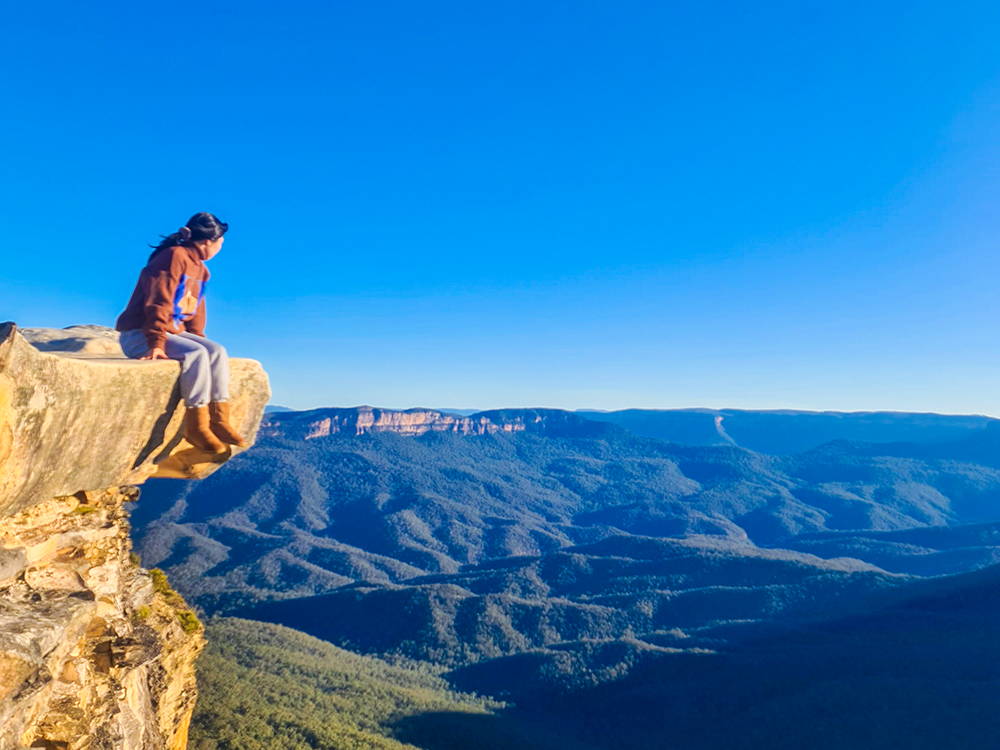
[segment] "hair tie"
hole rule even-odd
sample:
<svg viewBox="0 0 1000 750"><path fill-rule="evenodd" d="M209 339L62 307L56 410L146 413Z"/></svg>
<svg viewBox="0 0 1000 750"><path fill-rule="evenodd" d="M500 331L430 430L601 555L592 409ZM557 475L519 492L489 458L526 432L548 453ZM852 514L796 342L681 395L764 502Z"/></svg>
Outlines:
<svg viewBox="0 0 1000 750"><path fill-rule="evenodd" d="M186 242L190 240L192 236L192 230L187 226L183 226L179 229L178 233L183 241Z"/></svg>

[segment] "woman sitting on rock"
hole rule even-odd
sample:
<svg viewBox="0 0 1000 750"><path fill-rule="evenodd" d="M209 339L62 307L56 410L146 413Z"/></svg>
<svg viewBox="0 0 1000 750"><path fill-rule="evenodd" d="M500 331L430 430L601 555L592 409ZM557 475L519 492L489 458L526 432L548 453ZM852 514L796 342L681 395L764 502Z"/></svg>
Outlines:
<svg viewBox="0 0 1000 750"><path fill-rule="evenodd" d="M164 237L154 250L140 276L127 307L117 320L116 329L121 332L120 345L129 358L146 360L171 359L181 362L180 388L186 407L184 437L194 448L213 454L223 454L227 450L224 444L246 447L246 441L230 426L228 402L229 366L226 349L204 336L206 314L204 296L210 274L204 263L220 251L228 225L209 213L203 212L195 215L175 233Z"/></svg>

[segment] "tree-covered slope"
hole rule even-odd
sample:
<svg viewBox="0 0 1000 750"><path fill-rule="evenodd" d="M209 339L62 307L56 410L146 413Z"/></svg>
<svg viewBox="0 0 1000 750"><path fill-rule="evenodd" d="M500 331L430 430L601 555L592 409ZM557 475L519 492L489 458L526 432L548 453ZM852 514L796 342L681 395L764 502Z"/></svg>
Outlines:
<svg viewBox="0 0 1000 750"><path fill-rule="evenodd" d="M473 749L738 750L883 750L987 750L1000 732L1000 646L994 636L1000 612L1000 566L957 576L915 581L871 600L851 613L789 622L736 644L718 638L694 648L678 635L673 647L654 648L637 641L579 642L471 665L444 675L452 687L428 668L398 667L346 652L287 628L226 618L213 619L208 625L209 647L198 669L202 692L192 729L193 749L401 748L409 744L429 750ZM505 706L453 691L457 689L487 690L508 700ZM580 671L580 662L603 666L602 670Z"/></svg>
<svg viewBox="0 0 1000 750"><path fill-rule="evenodd" d="M567 688L556 669L511 669L509 664L488 662L463 668L449 675L456 686L473 685L507 697L524 713L609 750L760 750L881 750L886 747L913 750L986 750L995 746L1000 729L1000 645L995 636L1000 614L1000 565L967 574L915 582L849 615L814 620L772 630L751 641L718 646L713 651L646 654L618 679Z"/></svg>
<svg viewBox="0 0 1000 750"><path fill-rule="evenodd" d="M192 750L351 750L358 748L397 750L420 747L435 750L506 750L554 747L583 750L588 746L568 738L563 739L514 717L499 715L502 704L451 691L445 681L424 665L395 666L348 652L288 628L233 618L214 618L207 626L208 647L198 662L199 699L192 722L189 745Z"/></svg>
<svg viewBox="0 0 1000 750"><path fill-rule="evenodd" d="M248 606L240 612L243 616L287 625L363 653L389 653L454 666L579 642L628 640L652 646L676 646L678 630L687 638L723 623L796 618L840 610L881 591L897 588L911 579L893 576L854 560L827 561L795 553L682 541L620 536L535 557L523 557L471 566L459 573L421 577L396 585L345 587L329 594ZM581 662L577 669L590 669Z"/></svg>

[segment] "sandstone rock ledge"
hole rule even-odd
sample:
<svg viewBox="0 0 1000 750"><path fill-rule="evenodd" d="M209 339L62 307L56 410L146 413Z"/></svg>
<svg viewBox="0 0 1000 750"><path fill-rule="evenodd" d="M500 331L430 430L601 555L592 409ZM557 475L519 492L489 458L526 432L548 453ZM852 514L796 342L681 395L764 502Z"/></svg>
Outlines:
<svg viewBox="0 0 1000 750"><path fill-rule="evenodd" d="M184 408L178 386L179 364L172 361L149 362L130 360L121 355L114 330L90 326L58 330L30 329L36 348L10 323L0 324L0 517L56 496L139 483L151 476L201 478L215 470L219 465L181 439ZM234 425L252 444L270 392L267 377L259 363L243 359L231 359L231 411Z"/></svg>
<svg viewBox="0 0 1000 750"><path fill-rule="evenodd" d="M177 386L179 368L175 362L134 362L120 356L115 332L95 326L62 330L34 329L23 337L12 323L0 324L0 750L31 748L54 750L184 750L196 693L194 660L204 643L201 624L163 579L143 570L132 553L125 502L137 499L135 485L150 476L199 478L219 466L180 438L183 409ZM252 443L269 396L267 378L258 362L232 359L231 396L235 424Z"/></svg>

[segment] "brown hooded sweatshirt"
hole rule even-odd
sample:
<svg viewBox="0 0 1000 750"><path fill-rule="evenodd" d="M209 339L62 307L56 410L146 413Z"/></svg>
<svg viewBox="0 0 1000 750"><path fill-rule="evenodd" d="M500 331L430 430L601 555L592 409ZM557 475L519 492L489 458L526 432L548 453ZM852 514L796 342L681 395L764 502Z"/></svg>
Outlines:
<svg viewBox="0 0 1000 750"><path fill-rule="evenodd" d="M142 271L125 311L119 317L115 325L118 331L141 329L146 337L149 348L163 348L168 334L186 332L204 336L206 313L204 294L210 274L197 248L186 246L171 246L156 252Z"/></svg>

